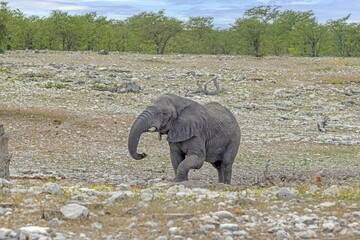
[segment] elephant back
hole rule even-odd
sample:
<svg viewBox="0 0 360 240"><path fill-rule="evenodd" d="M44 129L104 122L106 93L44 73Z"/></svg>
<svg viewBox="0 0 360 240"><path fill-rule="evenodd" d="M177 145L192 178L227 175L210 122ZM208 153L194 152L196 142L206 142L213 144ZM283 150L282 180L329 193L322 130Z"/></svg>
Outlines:
<svg viewBox="0 0 360 240"><path fill-rule="evenodd" d="M240 130L237 121L235 117L230 110L220 104L216 102L211 102L204 105L205 109L208 111L209 115L212 119L211 123L216 125L213 127L215 127L220 130L223 134L228 135L228 136L236 131Z"/></svg>

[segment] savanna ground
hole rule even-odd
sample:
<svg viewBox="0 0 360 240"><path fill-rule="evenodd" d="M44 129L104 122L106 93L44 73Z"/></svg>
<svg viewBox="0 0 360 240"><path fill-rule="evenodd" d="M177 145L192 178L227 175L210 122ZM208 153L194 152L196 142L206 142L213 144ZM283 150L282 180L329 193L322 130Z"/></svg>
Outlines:
<svg viewBox="0 0 360 240"><path fill-rule="evenodd" d="M241 146L233 168L232 187L217 185L217 174L210 164L206 164L199 170L191 171L189 185L221 190L226 189L261 189L273 186L292 186L303 192L314 183L325 189L331 185L350 186L352 190L337 197L350 205L360 199L360 58L318 58L272 57L258 58L238 56L170 55L160 56L129 54L114 54L45 52L41 53L10 52L0 56L0 124L4 124L5 131L10 133L9 150L12 155L10 170L12 183L26 188L40 186L45 182L56 182L64 186L81 186L97 189L113 189L121 183L130 185L135 191L151 186L155 183L169 183L174 176L165 139L158 141L156 134L144 134L139 145L139 151L145 151L149 156L142 161L132 160L127 151L127 140L129 129L136 116L159 95L170 92L201 102L217 101L228 107L236 116L242 131ZM128 217L113 207L100 219L111 218L101 231L108 232L131 223ZM5 226L15 229L23 224L43 224L40 214L31 214L18 220L4 222ZM194 92L202 85L215 78L223 90L219 95L209 95ZM43 201L41 196L36 197L35 202L41 202L43 208L64 204L68 199L66 194L60 198L45 196L52 201ZM60 227L76 233L88 231L86 222L64 222ZM177 211L195 214L217 210L217 205L210 205L195 209L185 205ZM13 196L3 195L1 201L12 203L20 211L24 195ZM161 203L151 203L152 207L143 213L153 216L162 209ZM129 91L123 83L134 83L141 87L140 93ZM130 201L120 208L130 207L135 204ZM259 203L255 208L266 208L266 204ZM305 207L299 203L297 212ZM242 210L238 209L236 214L241 215ZM312 202L322 201L320 197Z"/></svg>

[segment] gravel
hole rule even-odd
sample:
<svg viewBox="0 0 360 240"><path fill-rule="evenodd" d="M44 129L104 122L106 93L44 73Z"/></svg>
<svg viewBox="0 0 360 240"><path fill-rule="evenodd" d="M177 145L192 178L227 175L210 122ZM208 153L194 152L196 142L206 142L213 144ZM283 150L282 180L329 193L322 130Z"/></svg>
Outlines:
<svg viewBox="0 0 360 240"><path fill-rule="evenodd" d="M10 134L9 151L12 155L10 167L11 180L0 179L0 239L232 239L358 239L360 235L360 186L359 146L360 142L360 89L359 85L360 59L264 57L176 55L162 56L111 53L104 55L88 52L48 52L44 53L8 52L0 57L0 122ZM202 103L217 101L227 106L235 115L242 129L241 149L234 164L232 186L217 184L217 172L207 163L199 170L190 171L189 182L172 185L173 173L166 140L157 141L157 135L143 134L139 147L150 155L143 161L132 161L127 151L127 137L130 126L136 117L153 99L166 92L176 93ZM196 93L198 86L208 83L207 87L212 91L211 81L216 78L223 91L217 95L207 95Z"/></svg>

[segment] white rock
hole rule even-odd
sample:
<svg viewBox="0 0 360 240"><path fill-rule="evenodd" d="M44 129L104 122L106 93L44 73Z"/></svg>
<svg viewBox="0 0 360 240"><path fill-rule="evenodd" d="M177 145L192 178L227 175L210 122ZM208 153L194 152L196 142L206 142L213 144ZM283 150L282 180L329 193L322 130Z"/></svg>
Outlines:
<svg viewBox="0 0 360 240"><path fill-rule="evenodd" d="M91 227L95 229L100 230L102 229L102 224L98 222L95 222L91 224Z"/></svg>
<svg viewBox="0 0 360 240"><path fill-rule="evenodd" d="M340 190L338 186L337 185L333 185L331 186L325 190L324 191L324 195L333 196L338 195L340 192Z"/></svg>
<svg viewBox="0 0 360 240"><path fill-rule="evenodd" d="M20 239L44 239L49 240L50 238L51 229L46 227L31 226L28 226L20 228L16 231L19 238Z"/></svg>
<svg viewBox="0 0 360 240"><path fill-rule="evenodd" d="M0 188L6 187L10 187L11 186L11 182L3 178L0 178Z"/></svg>
<svg viewBox="0 0 360 240"><path fill-rule="evenodd" d="M311 185L308 191L310 195L311 194L314 194L320 190L320 188L316 185Z"/></svg>
<svg viewBox="0 0 360 240"><path fill-rule="evenodd" d="M132 197L134 194L130 191L118 191L120 192L116 192L112 194L112 195L107 201L108 204L113 204L118 201L125 200Z"/></svg>
<svg viewBox="0 0 360 240"><path fill-rule="evenodd" d="M332 232L334 230L336 226L334 222L324 222L322 226L323 228L323 232Z"/></svg>
<svg viewBox="0 0 360 240"><path fill-rule="evenodd" d="M241 238L249 238L249 234L248 232L244 230L239 230L241 231L234 231L233 234L235 236L237 236Z"/></svg>
<svg viewBox="0 0 360 240"><path fill-rule="evenodd" d="M308 231L304 231L296 233L295 234L296 238L305 239L310 239L316 237L316 232L311 230L306 230Z"/></svg>
<svg viewBox="0 0 360 240"><path fill-rule="evenodd" d="M149 221L145 223L144 226L153 228L161 226L160 225L160 224L156 222L152 221Z"/></svg>
<svg viewBox="0 0 360 240"><path fill-rule="evenodd" d="M89 217L89 210L85 207L81 205L74 203L70 204L68 204L62 207L61 208L60 210L66 218L73 219L84 219Z"/></svg>
<svg viewBox="0 0 360 240"><path fill-rule="evenodd" d="M131 187L129 185L125 184L121 184L116 187L116 191L131 191Z"/></svg>
<svg viewBox="0 0 360 240"><path fill-rule="evenodd" d="M360 218L360 211L354 211L356 212L352 212L351 211L350 216Z"/></svg>
<svg viewBox="0 0 360 240"><path fill-rule="evenodd" d="M276 193L276 197L279 198L295 198L295 196L296 190L291 188L283 188L279 189Z"/></svg>
<svg viewBox="0 0 360 240"><path fill-rule="evenodd" d="M155 239L156 240L168 240L168 237L166 236L160 236Z"/></svg>
<svg viewBox="0 0 360 240"><path fill-rule="evenodd" d="M61 189L60 185L57 185L59 184L48 182L50 183L46 183L42 186L42 190L44 193L48 193L57 195L61 195Z"/></svg>
<svg viewBox="0 0 360 240"><path fill-rule="evenodd" d="M325 202L318 205L320 207L327 208L332 207L336 205L336 202Z"/></svg>
<svg viewBox="0 0 360 240"><path fill-rule="evenodd" d="M284 230L280 230L276 232L276 239L279 240L286 240L291 239L291 237L289 233Z"/></svg>
<svg viewBox="0 0 360 240"><path fill-rule="evenodd" d="M171 235L176 235L180 234L181 230L181 228L177 227L171 227L170 226L169 231Z"/></svg>
<svg viewBox="0 0 360 240"><path fill-rule="evenodd" d="M319 218L318 217L316 214L309 214L311 215L307 215L296 218L295 221L297 223L302 223L308 225L314 223L315 220Z"/></svg>
<svg viewBox="0 0 360 240"><path fill-rule="evenodd" d="M227 211L217 211L219 212L215 212L213 215L217 218L221 220L224 219L235 219L234 215L231 213Z"/></svg>
<svg viewBox="0 0 360 240"><path fill-rule="evenodd" d="M239 231L239 229L240 229L238 224L226 223L224 224L220 224L220 229L224 231L230 231L234 232L235 231Z"/></svg>
<svg viewBox="0 0 360 240"><path fill-rule="evenodd" d="M0 239L7 239L9 237L12 232L12 230L10 229L4 228L0 228Z"/></svg>

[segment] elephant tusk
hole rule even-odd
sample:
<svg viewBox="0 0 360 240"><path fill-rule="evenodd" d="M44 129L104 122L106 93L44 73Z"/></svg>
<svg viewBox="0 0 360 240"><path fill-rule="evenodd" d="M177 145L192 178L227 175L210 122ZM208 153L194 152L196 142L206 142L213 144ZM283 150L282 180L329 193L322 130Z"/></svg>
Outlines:
<svg viewBox="0 0 360 240"><path fill-rule="evenodd" d="M156 131L156 127L152 127L148 129L149 132L153 132Z"/></svg>

